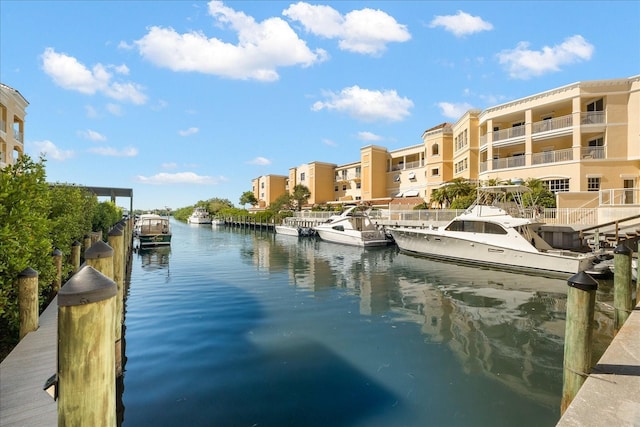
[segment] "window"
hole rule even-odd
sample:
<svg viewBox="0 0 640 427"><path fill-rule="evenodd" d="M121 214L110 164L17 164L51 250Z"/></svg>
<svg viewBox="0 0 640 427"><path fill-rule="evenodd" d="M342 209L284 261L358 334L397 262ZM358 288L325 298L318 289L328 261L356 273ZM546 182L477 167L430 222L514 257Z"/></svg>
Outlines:
<svg viewBox="0 0 640 427"><path fill-rule="evenodd" d="M300 174L300 181L305 181L305 174L304 172Z"/></svg>
<svg viewBox="0 0 640 427"><path fill-rule="evenodd" d="M265 188L265 184L263 181L261 184L261 188L264 189Z"/></svg>
<svg viewBox="0 0 640 427"><path fill-rule="evenodd" d="M342 189L344 191L348 190L347 189L347 185L345 184L343 184Z"/></svg>
<svg viewBox="0 0 640 427"><path fill-rule="evenodd" d="M439 146L436 142L436 144L433 144L431 148L431 152L432 156L438 156L439 154Z"/></svg>
<svg viewBox="0 0 640 427"><path fill-rule="evenodd" d="M431 170L431 176L439 176L439 168L434 168L432 169Z"/></svg>
<svg viewBox="0 0 640 427"><path fill-rule="evenodd" d="M599 177L588 177L587 180L587 191L598 191L600 190L600 186L601 178Z"/></svg>
<svg viewBox="0 0 640 427"><path fill-rule="evenodd" d="M356 184L356 189L360 189L361 188L361 184L362 183L358 182Z"/></svg>
<svg viewBox="0 0 640 427"><path fill-rule="evenodd" d="M553 193L564 192L569 192L569 179L553 179L544 181L546 185L548 190Z"/></svg>
<svg viewBox="0 0 640 427"><path fill-rule="evenodd" d="M601 137L588 141L588 146L591 147L600 147L604 146L604 141L603 137Z"/></svg>
<svg viewBox="0 0 640 427"><path fill-rule="evenodd" d="M339 191L339 187L336 185L334 188L335 193L336 192Z"/></svg>
<svg viewBox="0 0 640 427"><path fill-rule="evenodd" d="M587 112L598 111L604 111L604 101L602 98L587 104L586 108Z"/></svg>

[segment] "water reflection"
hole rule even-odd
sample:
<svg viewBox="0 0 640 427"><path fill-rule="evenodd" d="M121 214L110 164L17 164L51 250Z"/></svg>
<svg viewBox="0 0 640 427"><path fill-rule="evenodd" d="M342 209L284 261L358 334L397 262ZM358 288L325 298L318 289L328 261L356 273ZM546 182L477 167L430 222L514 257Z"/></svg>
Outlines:
<svg viewBox="0 0 640 427"><path fill-rule="evenodd" d="M331 288L343 288L360 296L360 315L392 315L395 322L413 322L419 324L426 340L448 346L453 351L465 373L485 376L506 386L513 391L550 408L556 408L561 394L567 281L565 280L463 266L406 255L393 249L366 249L324 242L314 239L275 235L272 242L265 238L253 242L253 258L263 269L288 271L290 285L315 291ZM612 337L613 321L609 302L610 289L605 281L599 291L594 334L594 363L601 355Z"/></svg>
<svg viewBox="0 0 640 427"><path fill-rule="evenodd" d="M151 272L158 270L166 270L168 277L170 273L169 268L169 264L171 253L171 246L162 246L164 247L144 248L139 248L137 252L140 259L140 263L143 270Z"/></svg>

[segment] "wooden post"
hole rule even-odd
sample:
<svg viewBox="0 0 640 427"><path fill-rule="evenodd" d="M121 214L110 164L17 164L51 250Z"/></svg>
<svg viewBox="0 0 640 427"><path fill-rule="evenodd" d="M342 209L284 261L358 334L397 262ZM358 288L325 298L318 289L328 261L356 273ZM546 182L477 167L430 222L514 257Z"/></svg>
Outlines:
<svg viewBox="0 0 640 427"><path fill-rule="evenodd" d="M618 244L614 250L614 335L618 332L630 314L633 308L632 292L631 259L631 251L625 244Z"/></svg>
<svg viewBox="0 0 640 427"><path fill-rule="evenodd" d="M91 237L89 234L86 234L83 239L83 243L84 249L85 251L89 249L90 248L92 244Z"/></svg>
<svg viewBox="0 0 640 427"><path fill-rule="evenodd" d="M81 270L65 283L58 295L58 426L77 426L84 425L116 427L116 398L113 349L114 337L115 296L117 295L117 286L115 282L89 265L85 265Z"/></svg>
<svg viewBox="0 0 640 427"><path fill-rule="evenodd" d="M55 267L56 267L56 274L53 286L56 293L58 292L62 284L62 252L57 248L53 251L52 255Z"/></svg>
<svg viewBox="0 0 640 427"><path fill-rule="evenodd" d="M71 259L72 271L74 274L79 270L80 266L81 244L77 240L75 241L74 241L71 247Z"/></svg>
<svg viewBox="0 0 640 427"><path fill-rule="evenodd" d="M99 240L90 247L85 253L85 262L112 280L114 279L113 259L114 253L113 249L103 241Z"/></svg>
<svg viewBox="0 0 640 427"><path fill-rule="evenodd" d="M588 273L580 272L569 278L568 285L564 351L563 376L563 387L561 405L561 415L566 410L586 379L591 368L593 321L594 317L596 293L598 284Z"/></svg>
<svg viewBox="0 0 640 427"><path fill-rule="evenodd" d="M113 250L113 268L114 280L117 286L117 291L115 315L115 356L116 376L122 375L122 347L121 347L124 292L123 286L124 280L124 245L122 227L118 224L108 233L108 243Z"/></svg>
<svg viewBox="0 0 640 427"><path fill-rule="evenodd" d="M19 330L19 336L20 340L30 332L37 330L39 325L39 309L38 302L39 298L38 291L38 272L31 268L25 268L18 276L19 319L20 323Z"/></svg>

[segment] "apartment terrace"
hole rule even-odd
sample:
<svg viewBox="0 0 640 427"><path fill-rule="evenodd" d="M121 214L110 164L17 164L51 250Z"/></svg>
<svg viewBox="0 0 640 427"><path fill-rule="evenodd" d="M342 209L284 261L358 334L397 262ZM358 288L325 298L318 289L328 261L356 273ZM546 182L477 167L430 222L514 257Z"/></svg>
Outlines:
<svg viewBox="0 0 640 427"><path fill-rule="evenodd" d="M533 143L533 153L526 153L525 148L527 134L525 125L516 126L491 132L480 136L480 152L487 153L490 134L492 138L491 144L494 149L506 148L507 155L493 159L480 162L480 172L492 170L565 162L580 159L606 159L606 145L597 145L581 146L578 152L572 147L553 150L549 150L535 143L553 138L563 138L567 140L567 144L571 144L571 139L574 129L574 114L538 121L531 124L531 139ZM580 131L586 133L603 132L606 124L606 116L604 111L591 111L580 113ZM526 159L530 157L530 164Z"/></svg>

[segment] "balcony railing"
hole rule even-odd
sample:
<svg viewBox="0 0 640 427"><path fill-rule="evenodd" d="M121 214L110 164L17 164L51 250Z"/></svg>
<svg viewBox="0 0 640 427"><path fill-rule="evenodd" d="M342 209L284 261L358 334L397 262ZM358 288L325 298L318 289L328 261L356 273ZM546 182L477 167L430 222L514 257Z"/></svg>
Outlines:
<svg viewBox="0 0 640 427"><path fill-rule="evenodd" d="M24 142L24 137L23 132L21 132L17 130L15 130L14 133L14 139L20 142Z"/></svg>
<svg viewBox="0 0 640 427"><path fill-rule="evenodd" d="M521 137L525 135L525 126L517 126L493 132L493 142L514 138Z"/></svg>
<svg viewBox="0 0 640 427"><path fill-rule="evenodd" d="M605 124L605 111L592 111L588 112L581 113L581 125L600 124Z"/></svg>
<svg viewBox="0 0 640 427"><path fill-rule="evenodd" d="M581 151L581 155L582 159L606 159L606 146L594 146L592 147L582 147Z"/></svg>
<svg viewBox="0 0 640 427"><path fill-rule="evenodd" d="M571 128L573 124L573 115L567 115L551 119L543 120L538 122L534 122L532 126L532 132L533 134L552 131L558 130L560 129Z"/></svg>
<svg viewBox="0 0 640 427"><path fill-rule="evenodd" d="M510 157L495 159L492 160L492 170L519 167L525 166L525 156L514 156Z"/></svg>
<svg viewBox="0 0 640 427"><path fill-rule="evenodd" d="M340 182L354 180L358 180L362 177L360 173L350 173L348 174L340 175L336 175L335 180L336 182Z"/></svg>
<svg viewBox="0 0 640 427"><path fill-rule="evenodd" d="M532 153L532 164L534 165L550 163L554 163L568 161L573 160L573 150L569 148L570 149L566 149L536 153Z"/></svg>
<svg viewBox="0 0 640 427"><path fill-rule="evenodd" d="M394 164L391 166L391 170L389 172L401 170L411 169L423 167L424 165L424 160L417 160L419 161L414 161L410 162Z"/></svg>
<svg viewBox="0 0 640 427"><path fill-rule="evenodd" d="M640 204L640 188L617 188L615 189L601 189L599 192L599 201L600 205L613 206L635 204Z"/></svg>

